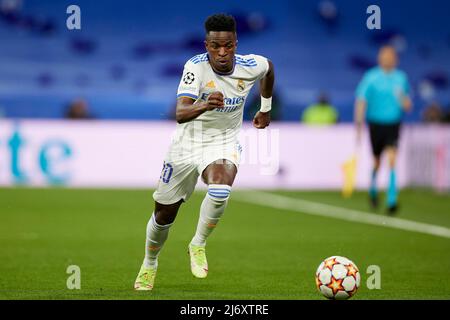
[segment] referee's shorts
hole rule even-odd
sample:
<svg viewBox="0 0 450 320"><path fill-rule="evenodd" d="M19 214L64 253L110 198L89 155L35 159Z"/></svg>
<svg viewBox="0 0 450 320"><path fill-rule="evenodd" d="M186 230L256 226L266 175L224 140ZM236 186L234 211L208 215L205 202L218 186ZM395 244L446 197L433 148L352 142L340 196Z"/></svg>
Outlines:
<svg viewBox="0 0 450 320"><path fill-rule="evenodd" d="M372 152L374 156L379 157L384 149L387 147L397 147L398 143L400 128L400 123L388 124L369 123L369 125L370 139L372 148Z"/></svg>

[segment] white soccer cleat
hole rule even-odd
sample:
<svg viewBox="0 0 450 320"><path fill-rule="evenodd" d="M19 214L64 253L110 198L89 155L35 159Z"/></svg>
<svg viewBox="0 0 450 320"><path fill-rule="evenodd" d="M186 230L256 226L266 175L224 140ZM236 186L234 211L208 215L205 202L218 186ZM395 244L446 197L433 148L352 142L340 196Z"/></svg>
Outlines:
<svg viewBox="0 0 450 320"><path fill-rule="evenodd" d="M140 291L149 291L153 289L155 278L156 277L157 265L155 267L151 267L147 268L143 265L142 265L134 285L134 289Z"/></svg>
<svg viewBox="0 0 450 320"><path fill-rule="evenodd" d="M188 252L190 256L191 266L191 271L194 276L198 278L206 278L207 276L208 270L208 266L205 251L205 247L203 246L198 246L190 244L189 243Z"/></svg>

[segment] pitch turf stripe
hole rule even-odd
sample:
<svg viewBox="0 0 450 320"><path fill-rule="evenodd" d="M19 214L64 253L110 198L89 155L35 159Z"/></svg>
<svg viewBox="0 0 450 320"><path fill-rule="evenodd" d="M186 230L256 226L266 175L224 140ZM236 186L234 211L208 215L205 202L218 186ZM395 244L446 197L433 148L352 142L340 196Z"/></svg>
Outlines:
<svg viewBox="0 0 450 320"><path fill-rule="evenodd" d="M234 194L233 199L243 202L279 209L284 209L304 213L311 215L334 218L349 221L374 225L421 233L446 238L450 238L450 229L445 227L407 220L393 217L376 215L372 213L329 205L310 201L283 196L265 192L255 191L244 192L244 191Z"/></svg>

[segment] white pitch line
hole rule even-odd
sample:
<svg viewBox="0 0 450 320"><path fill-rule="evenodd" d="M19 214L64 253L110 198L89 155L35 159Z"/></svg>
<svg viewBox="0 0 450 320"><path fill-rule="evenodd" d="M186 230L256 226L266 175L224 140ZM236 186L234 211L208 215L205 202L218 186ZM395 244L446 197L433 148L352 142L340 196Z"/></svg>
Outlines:
<svg viewBox="0 0 450 320"><path fill-rule="evenodd" d="M349 209L310 201L288 197L260 191L242 191L233 195L232 198L239 201L273 208L282 209L304 213L311 215L334 218L348 221L368 224L398 229L426 234L446 238L450 238L450 229L445 227L418 222L387 216L382 216L362 211Z"/></svg>

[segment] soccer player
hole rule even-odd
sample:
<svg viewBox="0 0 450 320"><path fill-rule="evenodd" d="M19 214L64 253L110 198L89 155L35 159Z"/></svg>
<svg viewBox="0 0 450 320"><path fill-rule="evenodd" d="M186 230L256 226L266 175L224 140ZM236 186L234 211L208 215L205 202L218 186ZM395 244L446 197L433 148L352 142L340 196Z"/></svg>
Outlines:
<svg viewBox="0 0 450 320"><path fill-rule="evenodd" d="M237 46L236 23L233 17L225 14L214 14L205 21L206 36L205 45L207 52L195 56L186 62L181 80L178 88L176 114L177 126L175 135L165 159L157 189L154 193L155 209L147 225L145 256L134 286L136 290L152 290L158 266L158 256L182 203L188 200L194 189L200 175L208 190L201 205L196 232L188 247L192 274L198 278L206 278L208 271L208 266L205 252L206 240L217 225L224 211L231 193L232 185L238 170L241 149L237 137L242 124L244 103L253 85L259 80L261 99L261 107L254 117L253 126L259 129L266 128L270 122L270 114L274 77L274 69L271 61L260 55L240 55L235 53Z"/></svg>
<svg viewBox="0 0 450 320"><path fill-rule="evenodd" d="M383 151L386 151L390 170L389 177L389 183L387 191L387 207L390 214L395 213L398 208L398 193L396 183L396 173L395 168L400 126L404 111L410 111L412 107L412 103L409 95L409 84L406 74L396 68L398 60L396 50L391 46L384 46L379 50L378 59L378 66L367 71L358 86L356 92L355 117L358 141L360 141L364 121L364 117L368 121L373 157L373 166L369 191L369 198L371 203L374 208L378 207L379 202L379 198L376 182L377 174L380 167L380 162Z"/></svg>

